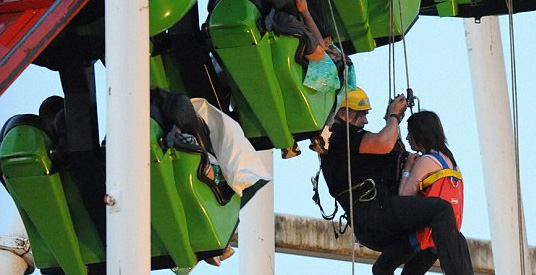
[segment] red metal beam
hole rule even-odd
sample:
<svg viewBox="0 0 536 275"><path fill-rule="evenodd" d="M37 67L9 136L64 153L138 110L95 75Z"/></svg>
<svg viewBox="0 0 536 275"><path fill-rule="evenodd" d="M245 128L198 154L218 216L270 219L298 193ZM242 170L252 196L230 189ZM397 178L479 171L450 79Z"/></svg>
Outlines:
<svg viewBox="0 0 536 275"><path fill-rule="evenodd" d="M0 38L0 96L26 67L34 60L82 8L90 0L46 0L42 1L32 0L8 2L0 2L0 25L4 24Z"/></svg>
<svg viewBox="0 0 536 275"><path fill-rule="evenodd" d="M45 9L51 6L54 1L55 0L18 0L20 1L1 2L0 0L0 13L20 12L28 10L41 9Z"/></svg>

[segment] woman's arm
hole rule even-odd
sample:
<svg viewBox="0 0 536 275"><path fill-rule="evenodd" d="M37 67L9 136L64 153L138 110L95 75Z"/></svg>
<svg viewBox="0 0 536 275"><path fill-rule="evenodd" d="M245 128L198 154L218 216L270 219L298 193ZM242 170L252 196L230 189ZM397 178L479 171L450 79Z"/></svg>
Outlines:
<svg viewBox="0 0 536 275"><path fill-rule="evenodd" d="M400 183L399 190L399 195L404 196L413 196L418 194L419 190L419 182L425 178L429 174L438 170L442 168L435 160L430 157L426 156L420 157L419 158L417 154L411 154L409 158L403 171L403 176ZM406 177L404 177L404 170L405 172L409 171L409 175ZM414 163L409 159L413 157L415 158ZM417 157L413 156L417 155Z"/></svg>

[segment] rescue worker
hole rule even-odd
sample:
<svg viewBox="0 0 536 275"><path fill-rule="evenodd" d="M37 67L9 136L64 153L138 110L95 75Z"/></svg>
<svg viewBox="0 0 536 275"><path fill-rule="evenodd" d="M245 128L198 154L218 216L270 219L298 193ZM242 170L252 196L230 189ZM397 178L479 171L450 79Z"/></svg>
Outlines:
<svg viewBox="0 0 536 275"><path fill-rule="evenodd" d="M359 242L371 249L381 251L399 242L408 242L409 235L425 227L431 227L433 238L437 248L437 255L446 274L465 274L462 267L463 261L458 232L452 208L449 203L441 199L416 196L398 196L399 181L404 158L406 151L399 137L399 129L398 125L404 116L407 105L405 95L398 95L388 107L385 127L376 134L363 129L368 122L367 115L371 107L368 97L362 89L358 88L348 93L348 99L343 102L336 115L336 121L332 126L328 152L321 157L323 173L331 195L336 199L349 216L351 205L353 208L354 234ZM347 149L350 153L351 184L352 202L350 198L348 172ZM347 145L347 130L348 126L349 149ZM381 273L373 268L375 275Z"/></svg>

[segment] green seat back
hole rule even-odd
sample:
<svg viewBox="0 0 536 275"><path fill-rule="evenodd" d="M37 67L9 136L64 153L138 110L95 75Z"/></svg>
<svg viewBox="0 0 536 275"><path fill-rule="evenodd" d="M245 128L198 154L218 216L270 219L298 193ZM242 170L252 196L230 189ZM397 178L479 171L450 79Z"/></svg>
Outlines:
<svg viewBox="0 0 536 275"><path fill-rule="evenodd" d="M33 126L21 125L10 130L5 137L0 148L0 165L5 177L8 188L20 212L27 229L37 267L44 268L61 266L66 274L86 274L85 263L94 263L103 261L105 257L105 251L96 229L82 203L81 197L77 187L67 174L51 173L51 163L47 153L51 146L51 141L43 131Z"/></svg>
<svg viewBox="0 0 536 275"><path fill-rule="evenodd" d="M333 22L333 18L329 15L326 16L333 32L333 40L338 41L337 35L335 31L335 23L338 29L341 41L350 41L356 52L373 51L376 45L370 28L368 2L367 0L333 0L331 2L333 7L335 22ZM329 2L325 0L324 5L324 11L330 11Z"/></svg>
<svg viewBox="0 0 536 275"><path fill-rule="evenodd" d="M240 207L240 197L236 195L224 206L220 205L216 199L214 194L208 185L200 180L197 175L198 171L199 163L201 163L201 154L196 152L190 152L172 149L174 152L173 168L176 186L177 190L182 201L185 210L190 241L193 250L197 253L215 251L222 251L226 248L237 225Z"/></svg>
<svg viewBox="0 0 536 275"><path fill-rule="evenodd" d="M459 6L462 5L470 5L481 4L482 0L475 1L467 0L435 0L434 2L436 3L435 8L437 10L437 14L441 17L448 17L457 16L459 13Z"/></svg>
<svg viewBox="0 0 536 275"><path fill-rule="evenodd" d="M170 255L179 268L193 267L197 264L197 259L190 243L184 206L179 195L179 191L176 187L175 181L173 173L172 158L170 155L171 150L167 150L164 154L158 142L163 135L162 129L152 118L150 123L151 129L151 152L151 215L152 237L152 256Z"/></svg>
<svg viewBox="0 0 536 275"><path fill-rule="evenodd" d="M389 37L389 13L388 0L383 0L379 1L373 0L333 0L334 16L338 27L340 31L341 41L347 41L351 42L356 52L361 52L372 51L377 45L376 40ZM402 28L406 32L417 18L420 6L420 0L410 0L402 2L402 15L401 15L398 1L393 1L393 36L399 36L402 34ZM330 16L328 17L333 30L335 30L334 23ZM336 34L334 33L334 39L337 40ZM324 9L329 11L329 6ZM324 5L328 5L326 1Z"/></svg>
<svg viewBox="0 0 536 275"><path fill-rule="evenodd" d="M400 0L393 0L393 35L398 36L403 35L402 31L407 32L408 30L417 18L421 0L414 0L404 1L400 7L399 2ZM369 0L369 18L372 34L375 39L382 38L387 38L389 35L389 15L388 0L378 1ZM402 8L402 13L400 12L400 8Z"/></svg>
<svg viewBox="0 0 536 275"><path fill-rule="evenodd" d="M210 18L209 25L209 32L216 51L231 82L231 89L238 111L241 125L247 138L268 137L275 148L288 148L295 142L293 135L297 133L318 131L322 128L333 103L335 91L331 94L320 94L302 85L303 79L303 68L297 64L294 58L298 45L298 39L289 37L276 37L271 31L261 34L256 24L261 21L261 14L253 3L247 0L222 0L216 6Z"/></svg>
<svg viewBox="0 0 536 275"><path fill-rule="evenodd" d="M41 269L54 269L60 267L67 275L87 275L87 266L106 262L105 247L100 238L96 228L85 207L77 185L67 172L52 173L52 163L47 154L53 143L41 129L27 124L11 128L0 145L0 165L9 190L22 217L28 233L37 267ZM161 127L151 119L151 241L151 256L156 257L169 255L177 267L184 268L193 268L199 260L197 256L211 251L215 256L226 248L238 222L238 214L240 207L240 198L236 196L225 206L220 205L208 185L198 179L197 174L201 161L200 153L184 152L173 149L163 151L158 143L163 134Z"/></svg>
<svg viewBox="0 0 536 275"><path fill-rule="evenodd" d="M287 120L287 124L292 133L300 133L321 130L325 122L334 103L336 91L326 93L317 91L303 85L304 74L303 67L294 61L294 56L299 43L298 39L288 36L274 36L271 42L272 58L273 64L278 82L281 87Z"/></svg>

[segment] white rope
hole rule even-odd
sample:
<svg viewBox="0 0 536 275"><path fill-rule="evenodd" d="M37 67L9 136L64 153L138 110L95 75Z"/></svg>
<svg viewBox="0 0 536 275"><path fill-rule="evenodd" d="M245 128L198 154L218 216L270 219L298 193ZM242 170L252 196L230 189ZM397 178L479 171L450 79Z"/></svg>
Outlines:
<svg viewBox="0 0 536 275"><path fill-rule="evenodd" d="M388 52L389 50L388 65L389 76L388 82L389 86L388 89L389 97L389 101L395 97L396 93L396 88L394 84L395 82L395 64L394 55L395 57L394 40L393 7L393 0L389 0L389 19L388 42L388 47L389 45Z"/></svg>
<svg viewBox="0 0 536 275"><path fill-rule="evenodd" d="M402 9L401 0L398 0L399 6L400 24L402 41L403 43L403 48L405 63L406 80L408 90L410 87L409 74L408 63L406 46L405 37L405 31L404 27Z"/></svg>
<svg viewBox="0 0 536 275"><path fill-rule="evenodd" d="M353 198L351 179L351 167L350 152L349 129L348 104L348 68L346 63L346 59L342 43L338 29L334 14L331 0L328 1L330 12L337 37L342 56L344 67L344 89L346 97L346 113L346 125L347 159L348 181L349 194L350 216L350 226L353 232L354 228ZM352 237L352 241L350 245L351 257L352 275L356 274L355 273L355 255L354 250L356 241L355 236L352 231L351 235Z"/></svg>
<svg viewBox="0 0 536 275"><path fill-rule="evenodd" d="M216 92L216 90L213 83L211 76L209 72L206 64L203 64L204 66L205 71L209 80L212 90L216 99L220 110L223 111L222 106L219 100L219 98Z"/></svg>
<svg viewBox="0 0 536 275"><path fill-rule="evenodd" d="M517 204L517 209L519 230L518 235L520 254L520 261L522 274L525 274L525 249L524 234L523 217L521 195L520 177L519 152L519 133L518 120L519 122L518 109L517 84L516 65L515 50L513 22L513 0L506 0L506 4L508 9L509 27L511 70L512 99L513 109L514 144L515 156L516 178Z"/></svg>

